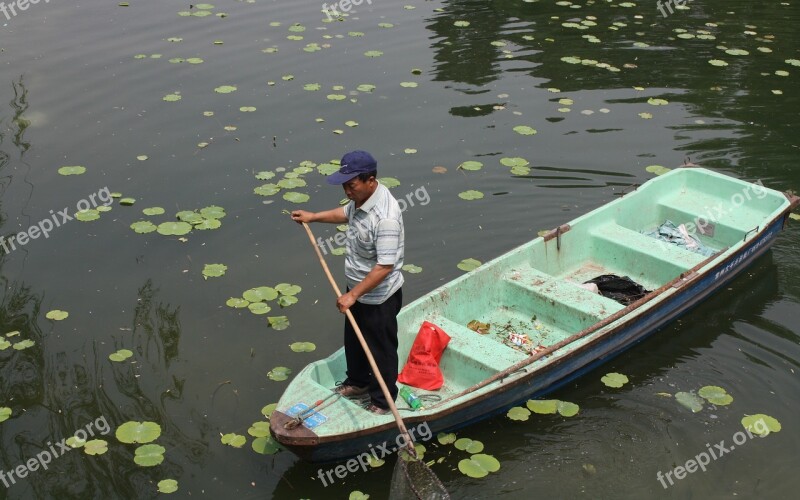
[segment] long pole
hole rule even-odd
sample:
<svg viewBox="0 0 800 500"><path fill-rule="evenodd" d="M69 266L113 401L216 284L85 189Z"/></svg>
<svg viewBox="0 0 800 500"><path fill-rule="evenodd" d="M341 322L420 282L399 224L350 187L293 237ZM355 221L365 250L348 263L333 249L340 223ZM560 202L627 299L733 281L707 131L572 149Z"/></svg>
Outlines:
<svg viewBox="0 0 800 500"><path fill-rule="evenodd" d="M396 421L398 427L405 440L409 452L416 458L416 454L411 439L392 397L375 361L373 356L351 311L348 309L345 313L356 334L357 337L366 355L374 375L378 381L385 398ZM336 283L318 246L311 230L307 223L303 222L302 224L308 236L327 277L334 290L337 297L341 297L341 293Z"/></svg>

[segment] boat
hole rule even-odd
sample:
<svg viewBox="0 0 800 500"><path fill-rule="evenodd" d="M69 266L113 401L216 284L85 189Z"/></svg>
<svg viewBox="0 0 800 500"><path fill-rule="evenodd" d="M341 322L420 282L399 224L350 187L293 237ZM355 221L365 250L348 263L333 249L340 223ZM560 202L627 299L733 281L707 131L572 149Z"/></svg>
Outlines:
<svg viewBox="0 0 800 500"><path fill-rule="evenodd" d="M403 365L424 320L441 327L451 338L439 362L445 382L439 391L414 391L424 399L432 394L438 397L415 412L400 398L397 403L408 431L425 425L426 439L439 432L456 430L503 412L530 399L539 398L590 371L653 334L727 284L769 249L800 202L798 197L703 168L685 167L655 177L628 193L490 261L406 305L398 315L399 362ZM307 365L288 385L269 421L273 438L301 458L311 462L338 461L378 449L397 449L397 427L393 415L375 415L363 409L357 402L331 395L333 386L345 379L345 356L342 348L326 358ZM644 290L626 302L598 293L584 283L603 276L626 277ZM685 238L682 245L653 236L668 220ZM480 334L474 324L489 324L489 333ZM289 424L304 416L302 426Z"/></svg>

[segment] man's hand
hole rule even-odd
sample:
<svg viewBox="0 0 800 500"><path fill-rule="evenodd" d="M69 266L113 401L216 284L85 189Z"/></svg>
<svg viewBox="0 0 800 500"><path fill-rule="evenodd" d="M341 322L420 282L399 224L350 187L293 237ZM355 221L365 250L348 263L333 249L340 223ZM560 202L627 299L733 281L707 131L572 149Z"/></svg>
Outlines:
<svg viewBox="0 0 800 500"><path fill-rule="evenodd" d="M340 312L344 314L356 301L356 299L352 292L348 292L338 297L336 305Z"/></svg>
<svg viewBox="0 0 800 500"><path fill-rule="evenodd" d="M314 218L315 213L302 210L296 210L291 212L291 216L292 220L293 220L299 224L304 222L307 223L312 222Z"/></svg>

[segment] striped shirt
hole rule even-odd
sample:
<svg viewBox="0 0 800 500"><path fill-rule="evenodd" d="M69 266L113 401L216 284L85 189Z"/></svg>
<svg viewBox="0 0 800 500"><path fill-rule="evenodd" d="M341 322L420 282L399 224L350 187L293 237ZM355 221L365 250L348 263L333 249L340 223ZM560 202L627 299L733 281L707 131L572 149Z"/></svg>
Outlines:
<svg viewBox="0 0 800 500"><path fill-rule="evenodd" d="M404 256L404 234L402 213L396 200L384 185L379 184L374 193L356 210L353 201L343 207L348 220L345 271L348 289L352 289L366 277L376 264L393 265L393 270L376 287L359 298L358 301L365 304L381 304L397 291L405 281L401 272Z"/></svg>

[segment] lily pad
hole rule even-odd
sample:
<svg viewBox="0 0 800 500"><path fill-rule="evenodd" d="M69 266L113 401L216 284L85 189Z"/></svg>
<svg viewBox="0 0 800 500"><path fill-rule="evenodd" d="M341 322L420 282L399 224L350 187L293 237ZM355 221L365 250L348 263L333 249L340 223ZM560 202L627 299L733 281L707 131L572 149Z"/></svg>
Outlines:
<svg viewBox="0 0 800 500"><path fill-rule="evenodd" d="M464 474L470 477L477 478L481 478L486 476L492 472L497 472L500 468L500 464L498 460L491 455L481 454L476 454L469 458L461 460L458 465L459 470Z"/></svg>
<svg viewBox="0 0 800 500"><path fill-rule="evenodd" d="M579 412L579 406L574 403L562 401L557 401L557 410L559 414L565 417L571 417L575 415Z"/></svg>
<svg viewBox="0 0 800 500"><path fill-rule="evenodd" d="M271 183L267 183L254 189L254 193L263 196L270 196L278 193L281 188L276 184Z"/></svg>
<svg viewBox="0 0 800 500"><path fill-rule="evenodd" d="M45 317L50 320L59 321L67 318L70 314L66 311L58 310L52 310L47 313Z"/></svg>
<svg viewBox="0 0 800 500"><path fill-rule="evenodd" d="M158 491L161 493L168 494L173 493L178 490L178 482L173 479L165 479L158 482L157 485Z"/></svg>
<svg viewBox="0 0 800 500"><path fill-rule="evenodd" d="M152 216L164 214L165 212L164 208L160 207L150 207L142 210L143 214L145 215Z"/></svg>
<svg viewBox="0 0 800 500"><path fill-rule="evenodd" d="M411 264L407 264L402 267L402 270L407 272L411 274L416 274L421 273L423 269L421 267Z"/></svg>
<svg viewBox="0 0 800 500"><path fill-rule="evenodd" d="M226 215L224 208L217 206L213 205L200 209L200 215L207 219L220 219L225 217Z"/></svg>
<svg viewBox="0 0 800 500"><path fill-rule="evenodd" d="M247 307L251 303L243 298L233 297L226 300L226 305L233 308L242 308Z"/></svg>
<svg viewBox="0 0 800 500"><path fill-rule="evenodd" d="M134 462L141 466L152 467L161 464L164 459L163 453L167 450L162 446L155 444L147 444L139 447L135 450Z"/></svg>
<svg viewBox="0 0 800 500"><path fill-rule="evenodd" d="M273 412L277 409L278 403L272 403L265 406L261 409L261 413L268 419L269 419Z"/></svg>
<svg viewBox="0 0 800 500"><path fill-rule="evenodd" d="M505 166L510 167L524 167L529 165L529 161L523 158L519 157L505 157L500 159L500 163Z"/></svg>
<svg viewBox="0 0 800 500"><path fill-rule="evenodd" d="M773 417L763 414L757 414L753 415L747 415L742 418L741 422L744 428L757 435L763 437L767 436L770 432L779 432L782 427L779 421Z"/></svg>
<svg viewBox="0 0 800 500"><path fill-rule="evenodd" d="M482 162L475 161L466 161L461 163L457 168L460 169L472 171L476 171L480 170L483 166Z"/></svg>
<svg viewBox="0 0 800 500"><path fill-rule="evenodd" d="M107 441L100 439L95 439L86 442L83 448L85 453L89 455L101 455L107 452L108 448L107 445L108 445Z"/></svg>
<svg viewBox="0 0 800 500"><path fill-rule="evenodd" d="M380 183L386 187L389 188L393 188L401 185L400 181L398 179L391 177L381 177L380 179Z"/></svg>
<svg viewBox="0 0 800 500"><path fill-rule="evenodd" d="M720 67L728 66L728 64L726 61L717 59L712 59L708 61L709 64Z"/></svg>
<svg viewBox="0 0 800 500"><path fill-rule="evenodd" d="M537 130L529 126L525 125L518 125L513 128L513 130L519 134L524 135L535 135L537 132Z"/></svg>
<svg viewBox="0 0 800 500"><path fill-rule="evenodd" d="M243 298L250 302L255 302L268 301L273 300L278 297L279 291L274 288L266 286L260 286L262 287L253 288L246 290L243 294Z"/></svg>
<svg viewBox="0 0 800 500"><path fill-rule="evenodd" d="M253 112L257 110L257 108L253 106L243 106L238 109L242 112Z"/></svg>
<svg viewBox="0 0 800 500"><path fill-rule="evenodd" d="M311 342L295 342L289 345L292 351L297 352L311 352L316 349L316 345Z"/></svg>
<svg viewBox="0 0 800 500"><path fill-rule="evenodd" d="M35 342L34 341L29 339L25 339L25 340L20 341L13 344L13 349L18 351L26 349L34 346Z"/></svg>
<svg viewBox="0 0 800 500"><path fill-rule="evenodd" d="M667 105L668 101L663 99L657 98L649 98L647 102L649 104L654 106L658 106Z"/></svg>
<svg viewBox="0 0 800 500"><path fill-rule="evenodd" d="M118 440L123 443L138 443L140 444L149 443L157 439L161 434L161 428L159 424L149 421L140 422L134 421L128 421L119 426L115 431L115 435Z"/></svg>
<svg viewBox="0 0 800 500"><path fill-rule="evenodd" d="M672 170L668 168L660 165L650 165L645 168L646 171L655 175L662 175Z"/></svg>
<svg viewBox="0 0 800 500"><path fill-rule="evenodd" d="M703 408L703 400L695 394L691 392L679 392L675 394L675 399L683 406L689 409L694 413L701 411Z"/></svg>
<svg viewBox="0 0 800 500"><path fill-rule="evenodd" d="M271 380L276 381L282 381L287 380L292 371L291 369L283 366L278 366L269 371L267 375Z"/></svg>
<svg viewBox="0 0 800 500"><path fill-rule="evenodd" d="M221 443L236 448L241 448L246 442L246 437L235 433L229 433L221 436Z"/></svg>
<svg viewBox="0 0 800 500"><path fill-rule="evenodd" d="M0 422L2 422L9 419L12 414L12 412L11 408L7 407L0 407Z"/></svg>
<svg viewBox="0 0 800 500"><path fill-rule="evenodd" d="M283 295L278 299L278 303L280 307L288 307L298 302L298 300L295 296L291 295Z"/></svg>
<svg viewBox="0 0 800 500"><path fill-rule="evenodd" d="M453 25L457 27L467 27L470 25L470 21L460 20L454 22Z"/></svg>
<svg viewBox="0 0 800 500"><path fill-rule="evenodd" d="M295 295L301 292L302 288L300 286L286 283L281 283L275 286L276 291L283 295Z"/></svg>
<svg viewBox="0 0 800 500"><path fill-rule="evenodd" d="M256 452L260 454L269 455L277 453L280 449L280 444L270 436L263 437L255 438L251 444L252 449Z"/></svg>
<svg viewBox="0 0 800 500"><path fill-rule="evenodd" d="M627 376L617 373L613 372L605 375L601 378L601 382L609 387L616 388L620 388L629 381Z"/></svg>
<svg viewBox="0 0 800 500"><path fill-rule="evenodd" d="M413 88L418 87L418 83L416 82L409 82L405 81L400 83L400 86L406 88Z"/></svg>
<svg viewBox="0 0 800 500"><path fill-rule="evenodd" d="M195 224L200 222L204 219L201 215L196 212L192 211L181 211L176 214L176 217L181 221L191 224Z"/></svg>
<svg viewBox="0 0 800 500"><path fill-rule="evenodd" d="M270 426L269 422L265 421L259 421L253 423L248 430L248 434L256 438L261 437L265 437L270 435Z"/></svg>
<svg viewBox="0 0 800 500"><path fill-rule="evenodd" d="M254 314L258 315L265 314L271 311L271 307L267 304L263 302L256 302L248 304L247 308Z"/></svg>
<svg viewBox="0 0 800 500"><path fill-rule="evenodd" d="M194 225L194 228L200 230L211 230L219 228L223 224L217 219L204 219Z"/></svg>
<svg viewBox="0 0 800 500"><path fill-rule="evenodd" d="M133 356L133 352L127 349L121 349L109 355L108 358L112 361L117 362L121 362Z"/></svg>
<svg viewBox="0 0 800 500"><path fill-rule="evenodd" d="M512 407L507 413L507 417L512 420L519 421L526 421L529 419L531 412L527 408L521 407Z"/></svg>
<svg viewBox="0 0 800 500"><path fill-rule="evenodd" d="M452 433L440 433L438 434L437 435L437 440L440 444L444 445L454 443L456 440L456 434Z"/></svg>
<svg viewBox="0 0 800 500"><path fill-rule="evenodd" d="M526 406L533 412L539 414L555 414L558 410L558 400L527 400Z"/></svg>
<svg viewBox="0 0 800 500"><path fill-rule="evenodd" d="M290 202L295 203L302 203L307 202L310 198L310 196L304 193L296 192L287 192L283 194L283 199Z"/></svg>
<svg viewBox="0 0 800 500"><path fill-rule="evenodd" d="M121 198L119 201L120 205L126 206L130 206L134 205L136 201L135 199L130 197L125 197L127 198Z"/></svg>
<svg viewBox="0 0 800 500"><path fill-rule="evenodd" d="M465 200L474 200L481 199L485 196L482 192L475 190L468 190L458 194L459 197Z"/></svg>
<svg viewBox="0 0 800 500"><path fill-rule="evenodd" d="M186 222L181 221L177 222L171 221L162 223L157 226L157 232L160 234L169 236L170 235L183 235L189 233L192 229L192 225Z"/></svg>
<svg viewBox="0 0 800 500"><path fill-rule="evenodd" d="M725 406L729 404L733 401L733 397L728 394L725 389L717 386L704 386L698 390L698 395L708 401L709 403L720 406Z"/></svg>
<svg viewBox="0 0 800 500"><path fill-rule="evenodd" d="M365 56L368 57L372 58L379 57L383 55L382 51L375 50L371 50L364 53Z"/></svg>
<svg viewBox="0 0 800 500"><path fill-rule="evenodd" d="M58 169L58 173L65 176L72 175L80 175L86 172L86 168L83 166L63 166Z"/></svg>
<svg viewBox="0 0 800 500"><path fill-rule="evenodd" d="M93 209L88 209L86 210L79 210L75 215L76 220L87 222L96 220L100 218L100 214L97 210Z"/></svg>
<svg viewBox="0 0 800 500"><path fill-rule="evenodd" d="M227 94L233 92L237 90L236 86L227 85L223 85L218 87L214 89L215 92L223 94Z"/></svg>
<svg viewBox="0 0 800 500"><path fill-rule="evenodd" d="M467 258L459 262L457 266L460 269L464 271L469 272L479 267L482 263L475 259L471 258Z"/></svg>
<svg viewBox="0 0 800 500"><path fill-rule="evenodd" d="M175 93L171 94L168 94L163 97L162 100L168 102L174 102L178 101L182 99L182 95Z"/></svg>
<svg viewBox="0 0 800 500"><path fill-rule="evenodd" d="M297 177L298 178L285 178L278 181L277 184L280 187L286 189L292 189L300 187L304 187L307 185L306 181L301 178Z"/></svg>
<svg viewBox="0 0 800 500"><path fill-rule="evenodd" d="M220 277L224 275L227 270L227 266L223 264L205 264L204 268L202 272L204 279L211 277Z"/></svg>
<svg viewBox="0 0 800 500"><path fill-rule="evenodd" d="M457 449L466 451L472 454L479 453L485 448L482 442L468 438L461 438L455 441L454 445Z"/></svg>
<svg viewBox="0 0 800 500"><path fill-rule="evenodd" d="M376 86L372 84L361 84L356 87L356 89L360 92L371 92L375 90Z"/></svg>
<svg viewBox="0 0 800 500"><path fill-rule="evenodd" d="M275 317L268 317L268 322L270 326L274 329L279 331L287 329L290 325L289 319L285 316L279 316Z"/></svg>

